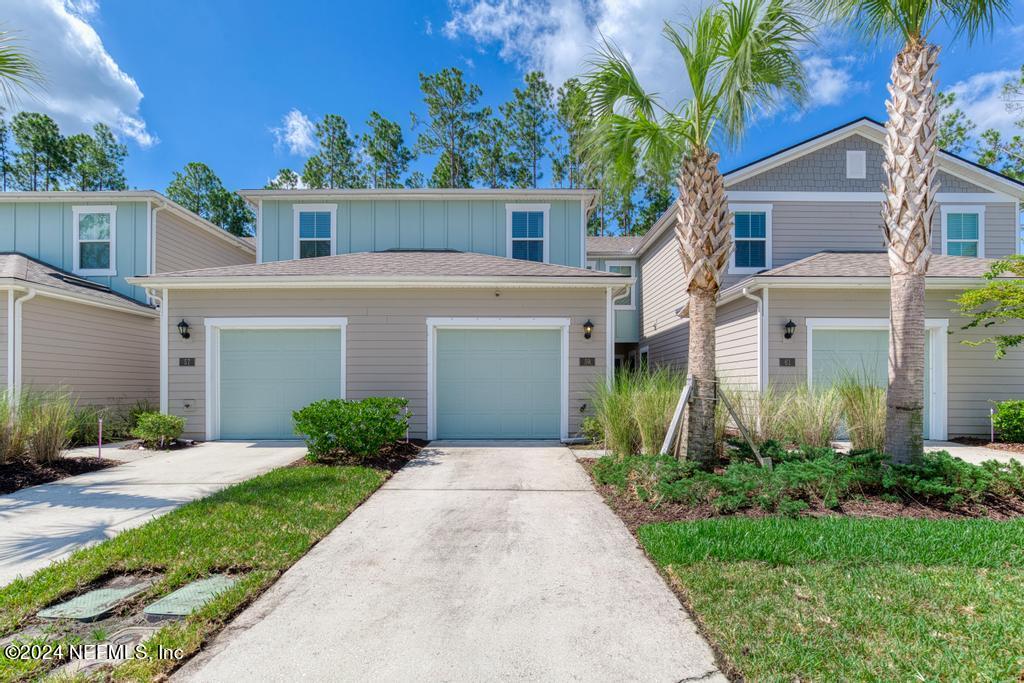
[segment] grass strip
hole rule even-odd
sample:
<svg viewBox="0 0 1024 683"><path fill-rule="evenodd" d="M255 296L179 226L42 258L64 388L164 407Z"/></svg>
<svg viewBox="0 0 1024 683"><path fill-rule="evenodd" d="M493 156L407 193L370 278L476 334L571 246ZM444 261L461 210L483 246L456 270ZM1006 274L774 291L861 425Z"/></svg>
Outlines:
<svg viewBox="0 0 1024 683"><path fill-rule="evenodd" d="M147 603L209 573L221 571L248 571L244 580L183 621L165 627L146 643L149 651L154 654L158 645L193 653L237 611L256 596L335 527L387 479L387 472L364 467L307 466L277 469L181 507L138 528L128 530L103 543L76 552L68 558L0 589L0 635L14 632L39 609L110 574L159 570L164 578L144 595ZM115 679L148 680L173 667L175 662L153 658L128 661L115 670ZM38 675L45 663L34 661L9 661L0 652L0 680L14 680Z"/></svg>
<svg viewBox="0 0 1024 683"><path fill-rule="evenodd" d="M1024 672L1024 522L899 520L748 518L650 525L639 529L640 541L673 582L722 654L747 681L918 680L1018 680Z"/></svg>

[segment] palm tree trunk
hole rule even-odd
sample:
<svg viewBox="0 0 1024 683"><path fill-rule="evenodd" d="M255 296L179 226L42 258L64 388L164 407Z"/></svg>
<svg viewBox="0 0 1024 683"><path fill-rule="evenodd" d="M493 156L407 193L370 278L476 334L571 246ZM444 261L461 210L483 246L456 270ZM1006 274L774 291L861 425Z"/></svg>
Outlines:
<svg viewBox="0 0 1024 683"><path fill-rule="evenodd" d="M926 274L930 258L931 227L939 184L937 177L937 109L935 79L939 48L924 41L907 43L897 55L892 65L883 166L887 176L882 214L890 264L890 315L889 374L885 444L886 453L897 463L910 463L923 457L925 305Z"/></svg>
<svg viewBox="0 0 1024 683"><path fill-rule="evenodd" d="M717 461L717 449L715 441L715 412L717 400L717 388L715 366L715 327L720 277L727 263L732 245L731 233L732 219L728 207L723 178L718 169L719 156L703 148L684 159L678 182L679 196L676 205L676 235L689 301L689 328L688 373L694 382L692 398L685 415L684 432L686 457L697 462L706 469L711 469Z"/></svg>

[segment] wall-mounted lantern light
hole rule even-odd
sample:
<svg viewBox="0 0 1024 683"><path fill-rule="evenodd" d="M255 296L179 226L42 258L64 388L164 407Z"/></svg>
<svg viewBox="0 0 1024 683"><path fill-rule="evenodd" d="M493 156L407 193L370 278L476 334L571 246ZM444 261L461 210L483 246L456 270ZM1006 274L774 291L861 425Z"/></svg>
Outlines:
<svg viewBox="0 0 1024 683"><path fill-rule="evenodd" d="M186 320L182 319L177 326L179 333L183 339L190 339L190 324Z"/></svg>
<svg viewBox="0 0 1024 683"><path fill-rule="evenodd" d="M594 328L594 325L591 320L588 319L583 325L584 333L584 339L590 339Z"/></svg>
<svg viewBox="0 0 1024 683"><path fill-rule="evenodd" d="M790 319L784 326L784 339L791 339L795 332L796 328L796 324Z"/></svg>

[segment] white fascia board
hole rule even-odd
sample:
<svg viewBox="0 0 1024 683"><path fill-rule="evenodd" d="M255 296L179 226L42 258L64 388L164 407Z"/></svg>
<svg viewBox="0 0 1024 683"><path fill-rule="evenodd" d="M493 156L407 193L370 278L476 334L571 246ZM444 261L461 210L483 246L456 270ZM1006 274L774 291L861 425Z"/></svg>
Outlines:
<svg viewBox="0 0 1024 683"><path fill-rule="evenodd" d="M72 293L46 285L26 282L10 278L2 278L0 282L0 289L8 289L18 292L26 292L30 290L35 290L39 296L68 301L115 311L155 318L159 315L155 309L150 310L140 305L136 306L129 302L122 305L111 302L100 301L86 296L78 296Z"/></svg>
<svg viewBox="0 0 1024 683"><path fill-rule="evenodd" d="M730 202L756 201L761 202L812 202L845 203L874 202L881 203L884 199L884 192L828 192L774 191L726 191ZM1017 201L1015 197L1001 192L957 193L941 193L936 193L936 201L940 203L997 203Z"/></svg>
<svg viewBox="0 0 1024 683"><path fill-rule="evenodd" d="M437 278L404 280L391 278L332 279L276 276L266 277L237 276L228 278L169 278L165 279L138 277L127 278L128 283L143 287L177 289L207 289L213 287L228 289L293 288L461 288L491 287L542 288L604 288L609 286L622 287L635 284L635 277L571 278L511 278L493 279Z"/></svg>

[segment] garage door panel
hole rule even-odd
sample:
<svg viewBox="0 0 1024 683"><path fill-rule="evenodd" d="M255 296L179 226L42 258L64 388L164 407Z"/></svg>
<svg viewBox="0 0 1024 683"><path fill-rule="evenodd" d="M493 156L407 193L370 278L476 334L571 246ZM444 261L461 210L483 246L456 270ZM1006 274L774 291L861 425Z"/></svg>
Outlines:
<svg viewBox="0 0 1024 683"><path fill-rule="evenodd" d="M220 331L220 436L225 439L262 439L295 438L291 415L293 411L319 399L340 397L341 393L341 331L337 329L304 329L238 330L230 329Z"/></svg>
<svg viewBox="0 0 1024 683"><path fill-rule="evenodd" d="M557 330L442 330L437 331L437 351L435 412L437 437L445 438L558 438L560 434L561 392L561 332Z"/></svg>

